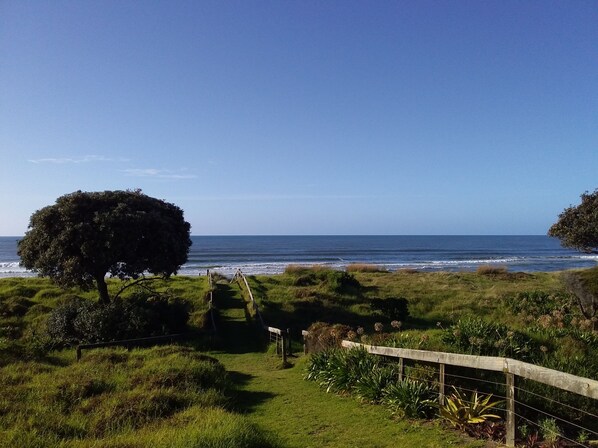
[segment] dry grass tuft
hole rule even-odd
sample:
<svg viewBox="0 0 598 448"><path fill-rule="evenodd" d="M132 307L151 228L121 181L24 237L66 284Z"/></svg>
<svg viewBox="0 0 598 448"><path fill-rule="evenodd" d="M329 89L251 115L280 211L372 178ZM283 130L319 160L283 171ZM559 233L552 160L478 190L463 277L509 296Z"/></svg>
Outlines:
<svg viewBox="0 0 598 448"><path fill-rule="evenodd" d="M290 275L305 275L311 273L318 273L331 271L333 270L329 267L321 265L309 265L289 264L285 269L284 273Z"/></svg>
<svg viewBox="0 0 598 448"><path fill-rule="evenodd" d="M398 270L397 269L397 273L404 274L416 274L420 272L416 269L412 268L403 268Z"/></svg>
<svg viewBox="0 0 598 448"><path fill-rule="evenodd" d="M477 268L476 273L480 275L487 275L491 276L496 275L503 275L508 273L507 267L503 266L482 265Z"/></svg>
<svg viewBox="0 0 598 448"><path fill-rule="evenodd" d="M378 273L388 272L388 270L381 266L373 264L361 263L355 263L353 264L349 264L346 269L347 272Z"/></svg>

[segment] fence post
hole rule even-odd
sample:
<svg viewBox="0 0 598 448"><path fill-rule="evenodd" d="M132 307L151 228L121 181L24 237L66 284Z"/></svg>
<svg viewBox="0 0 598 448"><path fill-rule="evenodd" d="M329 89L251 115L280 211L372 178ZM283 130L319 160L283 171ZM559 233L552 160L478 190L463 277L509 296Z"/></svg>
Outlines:
<svg viewBox="0 0 598 448"><path fill-rule="evenodd" d="M399 372L398 377L399 381L403 381L404 369L404 360L401 356L401 358L399 358Z"/></svg>
<svg viewBox="0 0 598 448"><path fill-rule="evenodd" d="M78 362L81 359L82 353L81 349L79 345L77 345L76 350L76 358Z"/></svg>
<svg viewBox="0 0 598 448"><path fill-rule="evenodd" d="M445 404L445 364L441 363L439 365L439 403L441 406Z"/></svg>
<svg viewBox="0 0 598 448"><path fill-rule="evenodd" d="M510 447L515 447L515 379L515 375L512 373L506 373L506 402L507 407L506 430L506 445Z"/></svg>
<svg viewBox="0 0 598 448"><path fill-rule="evenodd" d="M282 357L283 365L286 365L287 361L287 356L285 348L286 341L287 337L284 336L286 335L285 331L281 331L281 345Z"/></svg>

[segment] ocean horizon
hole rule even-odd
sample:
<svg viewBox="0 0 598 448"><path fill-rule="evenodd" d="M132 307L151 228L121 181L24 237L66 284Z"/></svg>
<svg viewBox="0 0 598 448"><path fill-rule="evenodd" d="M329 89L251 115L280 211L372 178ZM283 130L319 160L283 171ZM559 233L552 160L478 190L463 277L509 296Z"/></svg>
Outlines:
<svg viewBox="0 0 598 448"><path fill-rule="evenodd" d="M543 235L339 235L203 236L193 235L188 260L179 270L178 275L202 275L209 269L230 276L239 268L247 274L279 274L290 264L309 265L323 265L335 269L344 269L352 263L374 264L390 271L402 269L414 269L427 272L442 271L473 271L482 265L502 266L513 272L557 271L576 268L588 268L598 265L598 255L582 253L561 247L559 240ZM26 277L36 275L20 266L17 251L17 242L21 237L0 237L0 277Z"/></svg>

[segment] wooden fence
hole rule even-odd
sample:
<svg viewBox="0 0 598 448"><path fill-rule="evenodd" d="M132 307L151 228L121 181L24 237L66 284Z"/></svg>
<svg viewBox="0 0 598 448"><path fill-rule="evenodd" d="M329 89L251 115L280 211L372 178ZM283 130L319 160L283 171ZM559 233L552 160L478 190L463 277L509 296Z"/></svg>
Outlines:
<svg viewBox="0 0 598 448"><path fill-rule="evenodd" d="M268 333L271 342L276 343L276 353L282 356L283 363L286 364L288 355L290 354L290 333L289 329L281 329L269 326L265 324L263 317L256 302L246 277L240 269L238 269L230 282L238 281L240 285L244 285L249 295L249 302L254 314L258 318L260 326Z"/></svg>
<svg viewBox="0 0 598 448"><path fill-rule="evenodd" d="M344 340L341 345L345 348L360 347L373 354L388 357L397 358L399 363L399 376L403 375L403 359L439 364L439 403L444 405L445 393L445 365L504 373L506 390L506 446L515 446L516 418L516 377L531 380L593 399L598 399L598 381L573 375L508 358L481 356L398 348L376 346L363 344ZM304 338L310 333L303 331Z"/></svg>
<svg viewBox="0 0 598 448"><path fill-rule="evenodd" d="M209 291L208 294L208 313L210 317L211 324L213 333L217 332L216 320L214 315L216 311L215 310L214 303L213 298L214 300L214 287L213 283L212 274L209 268L206 273L208 280Z"/></svg>

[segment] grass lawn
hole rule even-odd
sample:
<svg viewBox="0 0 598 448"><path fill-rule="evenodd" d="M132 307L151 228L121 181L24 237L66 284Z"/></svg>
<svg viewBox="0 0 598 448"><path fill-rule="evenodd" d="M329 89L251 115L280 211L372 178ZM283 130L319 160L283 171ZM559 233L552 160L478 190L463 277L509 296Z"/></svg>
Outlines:
<svg viewBox="0 0 598 448"><path fill-rule="evenodd" d="M410 447L441 447L452 446L475 447L484 446L484 442L470 440L456 432L443 429L435 423L426 423L404 420L393 420L389 412L380 406L362 404L350 397L343 397L325 393L316 384L303 379L306 358L290 359L295 365L288 369L279 369L280 359L264 353L246 353L242 354L212 353L226 368L237 385L236 404L249 420L278 438L281 447L295 448L338 447L380 448L401 446Z"/></svg>
<svg viewBox="0 0 598 448"><path fill-rule="evenodd" d="M233 406L247 417L249 421L274 436L280 446L286 448L333 447L391 447L402 446L433 447L456 446L476 447L483 446L483 442L473 441L456 432L444 429L436 424L392 419L390 413L380 406L362 404L350 397L342 397L322 391L316 384L303 380L307 357L291 358L292 368L281 369L281 360L272 354L256 351L264 337L247 311L238 287L219 283L215 300L220 310L220 323L219 330L224 336L222 351L209 353L224 365L236 387Z"/></svg>

